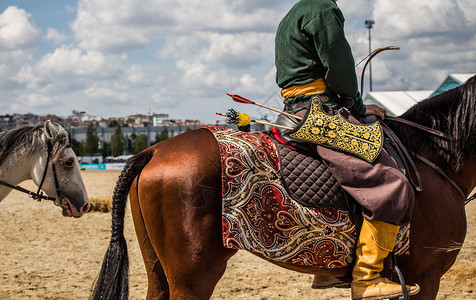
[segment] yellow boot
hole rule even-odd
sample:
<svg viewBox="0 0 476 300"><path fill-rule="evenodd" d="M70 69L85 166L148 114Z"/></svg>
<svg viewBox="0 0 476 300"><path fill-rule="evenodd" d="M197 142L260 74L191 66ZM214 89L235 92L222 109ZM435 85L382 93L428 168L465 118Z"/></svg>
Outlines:
<svg viewBox="0 0 476 300"><path fill-rule="evenodd" d="M383 269L384 260L393 249L399 227L388 223L377 221L369 221L364 219L356 250L357 259L352 273L353 279L351 286L352 299L380 299L395 298L403 295L402 289L401 285L380 276L380 273ZM407 286L408 295L414 295L418 293L420 289L418 285L412 286Z"/></svg>

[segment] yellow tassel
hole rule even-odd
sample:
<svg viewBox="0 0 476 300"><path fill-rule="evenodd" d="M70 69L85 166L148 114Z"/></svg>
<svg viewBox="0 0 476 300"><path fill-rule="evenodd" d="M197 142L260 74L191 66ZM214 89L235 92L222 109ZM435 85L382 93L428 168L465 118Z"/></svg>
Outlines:
<svg viewBox="0 0 476 300"><path fill-rule="evenodd" d="M251 122L251 118L245 113L239 113L236 118L240 121L237 124L238 127L242 127L250 124Z"/></svg>

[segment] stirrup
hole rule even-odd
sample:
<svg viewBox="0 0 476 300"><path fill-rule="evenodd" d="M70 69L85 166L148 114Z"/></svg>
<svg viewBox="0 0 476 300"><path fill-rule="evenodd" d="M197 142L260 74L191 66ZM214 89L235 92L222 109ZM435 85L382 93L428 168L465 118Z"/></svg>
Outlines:
<svg viewBox="0 0 476 300"><path fill-rule="evenodd" d="M390 252L391 264L392 268L391 273L396 273L402 288L402 295L398 297L398 300L409 300L408 290L407 290L405 281L402 273L398 266L397 267L396 257L394 253L395 252Z"/></svg>

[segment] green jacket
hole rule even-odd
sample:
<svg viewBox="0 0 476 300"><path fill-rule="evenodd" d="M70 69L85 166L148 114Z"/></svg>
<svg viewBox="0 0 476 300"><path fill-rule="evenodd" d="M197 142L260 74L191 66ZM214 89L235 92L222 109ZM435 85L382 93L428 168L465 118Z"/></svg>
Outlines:
<svg viewBox="0 0 476 300"><path fill-rule="evenodd" d="M354 114L359 116L364 114L366 110L359 92L352 53L344 32L344 17L334 0L299 0L282 20L278 27L275 40L275 62L277 70L276 81L280 88L287 88L291 86L304 84L312 82L323 77L327 85L326 93L333 93L345 97L351 97L354 101L354 106L349 110ZM294 98L289 98L285 103L290 103L309 96L299 96Z"/></svg>

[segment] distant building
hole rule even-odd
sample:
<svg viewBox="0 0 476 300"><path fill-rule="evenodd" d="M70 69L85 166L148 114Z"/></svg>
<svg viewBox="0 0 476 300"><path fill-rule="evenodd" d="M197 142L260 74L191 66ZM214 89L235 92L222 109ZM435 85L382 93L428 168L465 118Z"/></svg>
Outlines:
<svg viewBox="0 0 476 300"><path fill-rule="evenodd" d="M3 131L12 129L17 127L24 126L35 126L39 124L40 124L39 116L31 113L23 114L13 113L15 114L8 114L0 116L0 129Z"/></svg>
<svg viewBox="0 0 476 300"><path fill-rule="evenodd" d="M149 117L148 115L140 114L136 114L134 115L130 115L125 118L125 124L126 122L128 126L135 127L145 127L149 126L151 122L150 123Z"/></svg>
<svg viewBox="0 0 476 300"><path fill-rule="evenodd" d="M102 120L103 118L100 116L93 116L88 114L84 111L81 111L73 110L71 115L67 117L67 122L69 126L73 127L86 128L92 122L96 124Z"/></svg>
<svg viewBox="0 0 476 300"><path fill-rule="evenodd" d="M169 115L167 114L155 114L152 116L152 120L153 126L159 126L163 125L165 120L169 119Z"/></svg>

